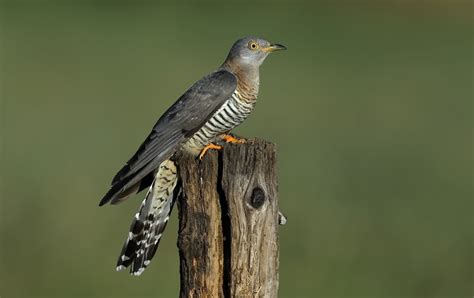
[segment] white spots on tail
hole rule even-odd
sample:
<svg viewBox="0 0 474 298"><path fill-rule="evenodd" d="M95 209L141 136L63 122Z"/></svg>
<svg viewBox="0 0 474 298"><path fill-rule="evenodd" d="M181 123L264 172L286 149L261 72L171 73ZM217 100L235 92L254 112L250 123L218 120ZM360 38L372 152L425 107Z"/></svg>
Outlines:
<svg viewBox="0 0 474 298"><path fill-rule="evenodd" d="M119 271L131 266L131 274L137 276L141 275L149 264L167 223L174 201L174 192L177 182L177 170L173 161L165 160L159 167L156 172L155 179L149 189L146 197L141 204L139 212L134 215L134 220L118 261L116 269Z"/></svg>
<svg viewBox="0 0 474 298"><path fill-rule="evenodd" d="M133 272L132 275L136 276L140 276L144 271L145 269L146 268L142 267L138 269L138 271Z"/></svg>

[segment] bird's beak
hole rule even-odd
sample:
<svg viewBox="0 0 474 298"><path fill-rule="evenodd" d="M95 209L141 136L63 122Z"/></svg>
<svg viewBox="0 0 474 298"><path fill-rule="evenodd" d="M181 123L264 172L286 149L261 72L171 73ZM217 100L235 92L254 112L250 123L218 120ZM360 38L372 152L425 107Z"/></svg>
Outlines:
<svg viewBox="0 0 474 298"><path fill-rule="evenodd" d="M284 45L278 44L271 44L270 46L263 48L262 47L262 51L270 53L276 51L282 50L286 50L287 49Z"/></svg>

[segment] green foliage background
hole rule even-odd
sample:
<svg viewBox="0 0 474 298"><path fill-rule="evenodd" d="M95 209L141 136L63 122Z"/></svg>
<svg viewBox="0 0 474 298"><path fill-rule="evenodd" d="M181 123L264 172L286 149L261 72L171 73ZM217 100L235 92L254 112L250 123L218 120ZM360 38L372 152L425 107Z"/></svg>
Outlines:
<svg viewBox="0 0 474 298"><path fill-rule="evenodd" d="M113 175L137 148L159 116L192 83L221 64L234 40L245 35L258 35L286 45L290 50L269 56L261 71L261 94L255 112L235 133L264 138L278 143L280 205L290 222L280 230L281 253L280 294L285 297L473 297L473 194L472 179L473 23L471 2L438 1L290 2L175 3L92 1L3 1L0 7L1 44L0 63L1 208L0 297L177 297L179 276L176 242L177 220L174 216L152 265L140 279L114 271L115 262L131 221L143 194L121 205L98 208L97 203L106 190Z"/></svg>

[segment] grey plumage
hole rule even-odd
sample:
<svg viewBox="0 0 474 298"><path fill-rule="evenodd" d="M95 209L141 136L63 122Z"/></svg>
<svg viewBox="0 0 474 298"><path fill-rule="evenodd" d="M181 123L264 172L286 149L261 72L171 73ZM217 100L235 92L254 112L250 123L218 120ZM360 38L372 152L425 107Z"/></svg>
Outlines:
<svg viewBox="0 0 474 298"><path fill-rule="evenodd" d="M140 181L158 167L162 161L168 158L176 151L179 146L193 135L207 120L232 94L236 88L237 82L236 77L231 73L225 70L219 70L206 76L197 82L182 95L160 118L155 125L149 135L132 157L113 179L111 188L103 198L99 205L103 205L110 201L114 204L127 198L129 194L128 190L137 186ZM125 193L127 196L120 196Z"/></svg>
<svg viewBox="0 0 474 298"><path fill-rule="evenodd" d="M239 92L236 90L232 95L206 122L189 140L184 143L183 147L189 151L199 152L199 151L210 142L212 142L215 136L229 131L244 121L252 111L255 105L255 101L251 102L245 102Z"/></svg>
<svg viewBox="0 0 474 298"><path fill-rule="evenodd" d="M131 195L150 188L131 225L129 234L124 244L117 263L117 271L131 266L131 274L140 275L148 265L155 253L177 196L180 192L176 165L172 160L174 154L179 150L184 149L196 155L206 146L244 121L254 108L259 90L259 67L270 52L286 48L277 44L271 44L266 40L253 37L246 37L235 42L223 65L216 71L202 78L187 90L159 119L148 136L135 153L114 177L110 188L98 205L102 206L109 202L115 204L125 200Z"/></svg>

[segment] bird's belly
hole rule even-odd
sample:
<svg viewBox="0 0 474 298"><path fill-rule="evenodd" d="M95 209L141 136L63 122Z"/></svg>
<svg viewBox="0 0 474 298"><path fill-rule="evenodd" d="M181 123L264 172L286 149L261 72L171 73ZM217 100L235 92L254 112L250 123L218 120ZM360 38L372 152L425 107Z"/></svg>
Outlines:
<svg viewBox="0 0 474 298"><path fill-rule="evenodd" d="M246 119L253 109L255 105L255 101L250 102L239 99L238 94L234 94L229 100L225 102L193 136L183 144L183 148L187 151L195 155L199 154L203 148L215 140L218 136L228 132L240 124Z"/></svg>

